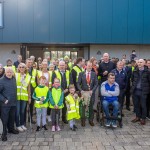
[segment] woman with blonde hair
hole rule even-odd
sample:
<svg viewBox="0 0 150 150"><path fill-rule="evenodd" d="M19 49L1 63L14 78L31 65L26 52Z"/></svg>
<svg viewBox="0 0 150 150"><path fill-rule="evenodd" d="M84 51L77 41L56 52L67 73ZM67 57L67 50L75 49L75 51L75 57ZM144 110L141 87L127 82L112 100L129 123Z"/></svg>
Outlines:
<svg viewBox="0 0 150 150"><path fill-rule="evenodd" d="M26 65L24 63L20 63L18 67L18 73L15 74L17 87L17 102L16 119L16 127L18 131L22 132L28 129L25 126L25 119L24 117L26 112L25 109L28 101L30 104L31 99L30 90L30 83L31 77L28 72L27 69Z"/></svg>

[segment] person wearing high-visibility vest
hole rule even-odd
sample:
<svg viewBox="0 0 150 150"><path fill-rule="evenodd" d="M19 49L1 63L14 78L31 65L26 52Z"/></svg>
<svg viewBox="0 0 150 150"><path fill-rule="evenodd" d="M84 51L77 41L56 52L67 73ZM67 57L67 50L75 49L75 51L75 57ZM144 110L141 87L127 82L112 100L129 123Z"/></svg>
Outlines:
<svg viewBox="0 0 150 150"><path fill-rule="evenodd" d="M27 130L27 128L25 126L25 120L24 118L26 111L25 111L27 103L28 101L30 104L31 99L30 94L30 83L31 77L27 71L26 65L24 63L20 63L18 67L18 73L15 74L17 87L17 105L16 110L17 108L16 113L16 127L18 131L22 132Z"/></svg>
<svg viewBox="0 0 150 150"><path fill-rule="evenodd" d="M32 96L35 101L34 105L36 109L37 123L37 127L36 131L40 131L41 127L40 128L41 124L41 116L42 118L42 127L44 130L48 130L46 126L46 121L47 109L49 105L49 89L46 85L46 83L45 85L47 79L46 78L45 76L41 76L39 79L39 85L36 87Z"/></svg>
<svg viewBox="0 0 150 150"><path fill-rule="evenodd" d="M39 85L39 79L41 76L45 76L46 78L46 86L50 88L51 88L52 84L52 72L50 71L48 71L48 63L46 62L42 62L42 69L40 72L38 69L37 74L37 80Z"/></svg>
<svg viewBox="0 0 150 150"><path fill-rule="evenodd" d="M83 67L84 63L83 58L79 57L78 59L77 57L76 63L77 64L73 67L71 72L74 86L75 86L76 91L78 91L77 85L79 74L79 73L84 71Z"/></svg>
<svg viewBox="0 0 150 150"><path fill-rule="evenodd" d="M33 68L33 62L31 58L27 58L29 59L26 59L26 65L29 73L31 77L31 86L30 91L31 89L31 96L33 94L34 90L37 85L37 79L36 78L37 74L37 70ZM34 99L31 97L30 109L31 123L33 124L37 123L33 120L33 113L34 103ZM28 120L29 122L29 117Z"/></svg>
<svg viewBox="0 0 150 150"><path fill-rule="evenodd" d="M72 75L71 75L70 71L65 69L65 63L64 61L60 61L59 64L59 68L57 71L56 69L53 75L52 80L53 82L55 78L58 78L59 79L61 84L61 88L62 88L64 92L64 96L67 96L68 94L68 90L69 84L72 84L73 83L72 79ZM67 108L65 103L65 99L64 101L63 99L64 107L62 110L62 121L66 124L68 124L68 121L66 119L66 114Z"/></svg>
<svg viewBox="0 0 150 150"><path fill-rule="evenodd" d="M78 94L75 93L75 89L74 85L70 85L69 88L69 95L65 97L65 101L67 106L67 120L68 120L70 125L70 129L73 131L76 131L77 127L76 124L76 120L79 119L80 119L79 108L79 98Z"/></svg>
<svg viewBox="0 0 150 150"><path fill-rule="evenodd" d="M6 61L7 65L3 67L5 68L4 69L8 67L12 67L12 69L15 75L16 71L16 68L13 64L11 59L9 59Z"/></svg>
<svg viewBox="0 0 150 150"><path fill-rule="evenodd" d="M60 112L60 108L61 110L64 106L63 102L64 98L64 93L62 87L61 89L60 79L56 78L54 79L54 83L50 93L50 104L49 106L51 109L52 125L52 132L56 131L60 131L61 130L59 124Z"/></svg>

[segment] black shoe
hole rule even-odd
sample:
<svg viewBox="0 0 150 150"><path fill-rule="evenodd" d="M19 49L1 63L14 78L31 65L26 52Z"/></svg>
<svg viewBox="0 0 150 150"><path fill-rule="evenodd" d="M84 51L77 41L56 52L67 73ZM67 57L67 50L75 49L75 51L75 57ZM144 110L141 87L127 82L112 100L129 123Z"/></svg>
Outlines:
<svg viewBox="0 0 150 150"><path fill-rule="evenodd" d="M38 125L36 131L40 131L40 127Z"/></svg>
<svg viewBox="0 0 150 150"><path fill-rule="evenodd" d="M32 120L31 123L33 124L37 124L35 123L37 122Z"/></svg>
<svg viewBox="0 0 150 150"><path fill-rule="evenodd" d="M49 130L45 127L47 126L45 125L41 127L45 129L43 130Z"/></svg>
<svg viewBox="0 0 150 150"><path fill-rule="evenodd" d="M73 130L71 131L76 131L76 129L74 127L69 129Z"/></svg>
<svg viewBox="0 0 150 150"><path fill-rule="evenodd" d="M7 141L7 136L2 134L1 138L3 142L4 141Z"/></svg>
<svg viewBox="0 0 150 150"><path fill-rule="evenodd" d="M121 116L124 117L124 114L122 112Z"/></svg>
<svg viewBox="0 0 150 150"><path fill-rule="evenodd" d="M72 126L76 129L78 129L76 125L74 125Z"/></svg>
<svg viewBox="0 0 150 150"><path fill-rule="evenodd" d="M67 120L63 120L64 123L67 124L68 124L68 121Z"/></svg>
<svg viewBox="0 0 150 150"><path fill-rule="evenodd" d="M8 133L17 134L19 134L19 131L14 129L13 130L9 130Z"/></svg>
<svg viewBox="0 0 150 150"><path fill-rule="evenodd" d="M127 110L130 111L130 107L126 107Z"/></svg>

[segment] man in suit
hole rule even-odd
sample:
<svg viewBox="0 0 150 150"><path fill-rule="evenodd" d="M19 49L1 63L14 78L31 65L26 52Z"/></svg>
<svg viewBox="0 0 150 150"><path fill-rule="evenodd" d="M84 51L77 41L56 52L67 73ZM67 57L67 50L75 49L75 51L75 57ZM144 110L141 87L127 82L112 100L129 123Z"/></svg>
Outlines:
<svg viewBox="0 0 150 150"><path fill-rule="evenodd" d="M89 60L87 63L87 66L86 71L80 73L79 76L78 80L77 85L78 90L80 91L82 95L86 92L88 92L89 93L91 98L90 97L89 108L89 124L92 126L94 126L93 119L94 119L94 115L93 108L95 97L95 92L97 88L98 84L98 81L96 73L91 71L92 69L92 64ZM85 110L86 106L85 105L81 105L81 109L82 113L81 118L81 125L84 126L85 126Z"/></svg>
<svg viewBox="0 0 150 150"><path fill-rule="evenodd" d="M70 71L65 69L65 63L64 61L60 61L59 64L58 70L55 70L55 71L52 76L52 81L53 83L55 78L56 78L60 79L61 83L61 88L62 88L64 92L64 96L65 98L68 94L68 90L69 84L73 84L71 72L70 74ZM66 104L64 99L64 108L62 110L62 121L66 124L68 123L66 119L66 113L67 109Z"/></svg>

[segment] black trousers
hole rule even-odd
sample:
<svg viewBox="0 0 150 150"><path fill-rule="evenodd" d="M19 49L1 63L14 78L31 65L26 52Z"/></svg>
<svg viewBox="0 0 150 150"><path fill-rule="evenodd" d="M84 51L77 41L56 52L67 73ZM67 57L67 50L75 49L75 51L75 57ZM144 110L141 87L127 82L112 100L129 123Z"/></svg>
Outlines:
<svg viewBox="0 0 150 150"><path fill-rule="evenodd" d="M124 101L125 94L125 90L124 89L120 89L120 93L118 98L121 108L122 109L123 109Z"/></svg>
<svg viewBox="0 0 150 150"><path fill-rule="evenodd" d="M146 105L147 107L147 117L150 117L150 93L147 97Z"/></svg>
<svg viewBox="0 0 150 150"><path fill-rule="evenodd" d="M134 96L135 108L136 113L136 117L144 119L146 119L147 113L146 100L147 102L147 95L143 95L142 92L138 91L137 91Z"/></svg>
<svg viewBox="0 0 150 150"><path fill-rule="evenodd" d="M66 121L67 120L66 116L67 108L65 101L65 97L69 94L68 92L64 94L64 98L63 102L64 106L62 109L62 121Z"/></svg>
<svg viewBox="0 0 150 150"><path fill-rule="evenodd" d="M8 131L14 130L15 116L16 110L16 106L2 106L1 109L1 118L3 126L3 133L1 134L6 135L7 135L7 129L8 127Z"/></svg>
<svg viewBox="0 0 150 150"><path fill-rule="evenodd" d="M126 92L125 91L126 103L126 107L130 107L130 95L131 97L130 90L130 86L128 86Z"/></svg>

